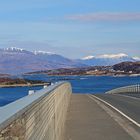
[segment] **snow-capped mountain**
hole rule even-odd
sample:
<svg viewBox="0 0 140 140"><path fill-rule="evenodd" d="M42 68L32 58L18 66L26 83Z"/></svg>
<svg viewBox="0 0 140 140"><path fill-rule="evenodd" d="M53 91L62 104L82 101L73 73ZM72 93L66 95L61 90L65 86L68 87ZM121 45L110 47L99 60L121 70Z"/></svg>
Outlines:
<svg viewBox="0 0 140 140"><path fill-rule="evenodd" d="M78 60L77 62L78 62L91 66L104 66L117 64L117 63L129 61L134 62L137 60L133 58L128 56L129 55L122 53L118 53L120 54L107 54L96 56L88 56Z"/></svg>
<svg viewBox="0 0 140 140"><path fill-rule="evenodd" d="M140 61L140 57L133 57L134 60L139 61Z"/></svg>
<svg viewBox="0 0 140 140"><path fill-rule="evenodd" d="M17 74L29 72L40 71L52 69L65 68L83 67L90 66L100 66L113 65L121 62L132 61L130 62L140 61L140 59L137 57L132 58L127 55L122 53L118 54L107 54L96 56L88 56L84 58L77 60L73 60L69 59L57 54L49 52L41 51L35 51L33 52L18 48L12 47L11 48L1 49L0 50L0 73L15 74Z"/></svg>
<svg viewBox="0 0 140 140"><path fill-rule="evenodd" d="M32 54L34 53L23 49L14 47L9 47L11 48L6 48L0 49L0 54L5 54L10 55L21 54L19 55L23 54L21 55L26 54Z"/></svg>
<svg viewBox="0 0 140 140"><path fill-rule="evenodd" d="M82 58L82 60L89 60L95 58L94 56L89 56Z"/></svg>
<svg viewBox="0 0 140 140"><path fill-rule="evenodd" d="M1 50L8 51L12 51L15 52L13 51L18 52L23 52L24 50L24 49L13 47L9 47L11 48L5 48Z"/></svg>
<svg viewBox="0 0 140 140"><path fill-rule="evenodd" d="M12 47L11 48L1 49L0 50L0 73L14 74L18 74L22 73L38 71L51 69L62 68L69 68L82 66L82 64L81 64L57 54L40 51L31 52L23 49Z"/></svg>
<svg viewBox="0 0 140 140"><path fill-rule="evenodd" d="M45 54L50 55L54 55L55 53L43 51L34 51L34 54L37 55L47 55Z"/></svg>

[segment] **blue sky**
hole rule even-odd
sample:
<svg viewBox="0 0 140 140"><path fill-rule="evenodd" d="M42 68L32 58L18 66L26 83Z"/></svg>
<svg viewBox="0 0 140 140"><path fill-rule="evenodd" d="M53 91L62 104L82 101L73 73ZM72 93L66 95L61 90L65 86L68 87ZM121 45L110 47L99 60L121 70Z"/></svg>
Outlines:
<svg viewBox="0 0 140 140"><path fill-rule="evenodd" d="M13 46L30 50L38 50L49 51L64 55L65 56L71 58L78 58L83 57L89 55L97 55L107 53L107 54L114 53L126 53L132 56L140 56L140 0L74 0L26 0L22 1L16 0L5 0L0 2L0 48L9 47Z"/></svg>

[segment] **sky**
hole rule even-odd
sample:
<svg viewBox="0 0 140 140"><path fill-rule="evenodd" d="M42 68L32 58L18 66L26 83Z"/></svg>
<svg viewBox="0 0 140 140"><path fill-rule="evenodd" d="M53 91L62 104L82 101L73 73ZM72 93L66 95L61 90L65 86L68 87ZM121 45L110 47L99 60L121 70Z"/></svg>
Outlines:
<svg viewBox="0 0 140 140"><path fill-rule="evenodd" d="M84 57L88 55L93 55L121 53L125 53L131 56L136 56L140 57L140 0L74 0L26 0L22 1L16 0L5 0L0 2L0 48L15 47L21 48L33 51L35 50L39 50L52 52L60 54L69 58L80 58Z"/></svg>

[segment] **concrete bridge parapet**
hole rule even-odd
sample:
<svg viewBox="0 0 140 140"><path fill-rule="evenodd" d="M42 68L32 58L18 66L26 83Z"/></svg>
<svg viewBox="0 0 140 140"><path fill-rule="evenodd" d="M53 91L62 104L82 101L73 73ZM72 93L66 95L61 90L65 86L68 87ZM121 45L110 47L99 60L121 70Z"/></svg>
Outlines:
<svg viewBox="0 0 140 140"><path fill-rule="evenodd" d="M66 118L66 114L70 98L72 92L70 83L66 82L60 82L56 84L43 89L29 96L27 96L16 101L12 103L0 108L0 140L63 140L64 125Z"/></svg>

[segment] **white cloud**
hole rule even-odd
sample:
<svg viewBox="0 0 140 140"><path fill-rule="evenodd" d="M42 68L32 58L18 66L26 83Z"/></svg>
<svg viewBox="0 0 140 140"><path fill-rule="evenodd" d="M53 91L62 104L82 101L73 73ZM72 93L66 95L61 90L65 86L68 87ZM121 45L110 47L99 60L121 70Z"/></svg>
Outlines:
<svg viewBox="0 0 140 140"><path fill-rule="evenodd" d="M87 21L133 21L137 20L136 21L140 20L140 15L139 11L138 13L133 12L131 13L119 13L107 12L103 12L101 13L95 13L83 14L75 15L67 16L66 19L72 20Z"/></svg>

